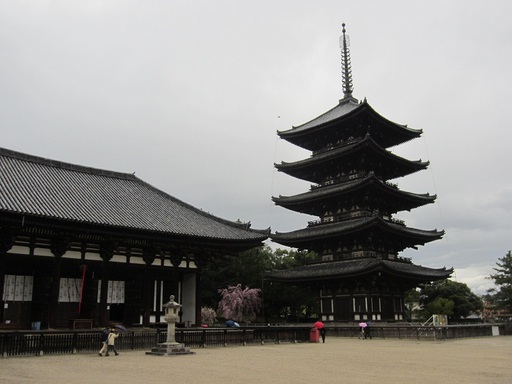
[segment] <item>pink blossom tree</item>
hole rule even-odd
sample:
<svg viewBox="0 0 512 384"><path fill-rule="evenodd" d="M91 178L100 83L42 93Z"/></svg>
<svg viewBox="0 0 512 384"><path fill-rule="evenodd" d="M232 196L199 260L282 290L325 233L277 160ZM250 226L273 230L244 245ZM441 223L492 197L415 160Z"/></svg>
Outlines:
<svg viewBox="0 0 512 384"><path fill-rule="evenodd" d="M228 286L227 288L218 290L221 297L218 307L219 313L225 318L240 322L254 321L262 306L262 301L260 297L261 289L246 287L242 288L241 284L234 286Z"/></svg>

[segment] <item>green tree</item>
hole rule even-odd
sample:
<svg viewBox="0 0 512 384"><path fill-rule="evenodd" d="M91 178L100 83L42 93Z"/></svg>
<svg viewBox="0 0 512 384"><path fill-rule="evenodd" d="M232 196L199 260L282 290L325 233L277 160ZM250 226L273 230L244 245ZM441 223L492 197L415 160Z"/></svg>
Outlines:
<svg viewBox="0 0 512 384"><path fill-rule="evenodd" d="M512 251L509 250L507 254L496 262L497 267L493 269L497 272L488 277L493 280L497 288L490 289L484 298L490 302L494 309L498 309L512 311Z"/></svg>
<svg viewBox="0 0 512 384"><path fill-rule="evenodd" d="M427 304L425 309L430 316L435 314L439 314L446 315L449 317L453 315L454 311L453 311L455 303L451 300L441 297L437 297L435 300Z"/></svg>
<svg viewBox="0 0 512 384"><path fill-rule="evenodd" d="M219 291L227 286L235 286L240 285L260 289L263 302L263 307L259 315L258 321L268 322L301 321L306 321L315 316L318 303L318 288L310 286L298 286L264 280L267 271L286 269L306 264L317 258L314 253L302 251L278 249L274 251L267 245L233 255L218 256L210 259L202 270L201 281L202 306L216 307L221 299Z"/></svg>
<svg viewBox="0 0 512 384"><path fill-rule="evenodd" d="M420 302L420 292L417 288L413 288L406 292L404 296L405 317L407 321L412 321L417 320L422 318L422 310L419 304Z"/></svg>
<svg viewBox="0 0 512 384"><path fill-rule="evenodd" d="M458 321L468 316L472 313L478 312L483 309L483 304L481 298L474 294L466 284L457 282L448 279L434 282L421 287L420 298L420 302L430 315L435 314L430 312L429 308L433 310L440 310L449 311L450 304L445 301L439 301L431 306L428 305L434 302L439 298L445 299L454 303L451 309L452 314L446 313L439 313L448 315L449 319Z"/></svg>
<svg viewBox="0 0 512 384"><path fill-rule="evenodd" d="M265 271L273 268L274 253L269 246L263 246L254 248L236 255L228 255L212 257L207 262L202 271L201 278L201 295L202 305L216 308L220 298L219 289L223 289L227 286L235 286L239 284L259 289L263 289L263 280Z"/></svg>
<svg viewBox="0 0 512 384"><path fill-rule="evenodd" d="M306 322L317 316L318 298L318 288L311 285L300 285L271 281L265 281L264 292L264 306L266 322ZM307 264L316 259L316 254L312 252L278 249L274 252L274 256L271 270L279 270L291 268Z"/></svg>

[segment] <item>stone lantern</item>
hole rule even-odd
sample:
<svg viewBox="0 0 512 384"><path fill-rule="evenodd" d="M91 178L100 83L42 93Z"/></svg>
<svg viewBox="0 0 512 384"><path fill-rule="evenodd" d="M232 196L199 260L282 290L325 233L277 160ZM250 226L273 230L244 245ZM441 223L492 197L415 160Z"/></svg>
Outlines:
<svg viewBox="0 0 512 384"><path fill-rule="evenodd" d="M159 343L157 347L153 348L150 352L146 352L146 354L153 355L168 355L189 354L193 354L196 352L191 352L189 348L185 347L183 343L177 343L175 339L175 332L176 324L179 319L179 311L182 305L174 301L174 295L171 295L169 302L165 303L163 306L165 312L164 319L167 323L167 338L165 343Z"/></svg>
<svg viewBox="0 0 512 384"><path fill-rule="evenodd" d="M174 295L171 295L169 302L165 303L163 306L165 312L164 319L167 323L167 339L165 344L171 345L172 344L178 344L175 340L175 326L179 319L179 309L183 306L174 301Z"/></svg>

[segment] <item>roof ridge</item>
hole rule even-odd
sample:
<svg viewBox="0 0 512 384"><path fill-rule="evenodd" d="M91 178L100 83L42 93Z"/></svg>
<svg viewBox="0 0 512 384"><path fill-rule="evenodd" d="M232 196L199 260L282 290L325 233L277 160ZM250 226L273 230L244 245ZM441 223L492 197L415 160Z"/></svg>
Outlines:
<svg viewBox="0 0 512 384"><path fill-rule="evenodd" d="M0 147L0 156L11 157L19 160L31 162L47 166L85 173L130 180L141 180L131 173L126 173L108 170L86 166L70 163L24 153Z"/></svg>
<svg viewBox="0 0 512 384"><path fill-rule="evenodd" d="M337 109L346 105L351 105L355 108L347 112L347 114L358 108L356 107L359 107L364 104L360 102L357 102L357 100L353 98L349 98L347 99L343 99L338 102L338 104L316 117L304 123L297 126L292 126L292 129L290 129L286 131L279 131L279 133L284 133L289 132L307 125L327 115L328 115ZM330 122L332 120L330 120L326 122ZM323 121L322 124L324 123Z"/></svg>

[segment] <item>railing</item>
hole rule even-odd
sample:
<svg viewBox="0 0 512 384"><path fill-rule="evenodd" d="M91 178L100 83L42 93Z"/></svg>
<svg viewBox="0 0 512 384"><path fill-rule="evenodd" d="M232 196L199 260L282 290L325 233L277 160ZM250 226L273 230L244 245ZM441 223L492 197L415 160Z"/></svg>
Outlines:
<svg viewBox="0 0 512 384"><path fill-rule="evenodd" d="M512 327L501 324L477 324L459 325L437 326L407 325L403 324L399 325L371 325L370 332L371 337L382 338L415 339L445 340L450 339L480 337L489 336L493 336L493 327L498 329L500 335L504 335L511 334ZM333 327L326 327L328 335L339 337L351 337L356 338L360 336L359 327L349 326L335 326Z"/></svg>
<svg viewBox="0 0 512 384"><path fill-rule="evenodd" d="M0 357L19 356L33 356L51 354L69 354L98 352L100 348L100 330L65 330L55 331L8 331L0 332ZM294 327L260 327L224 328L192 328L176 329L175 336L176 342L182 343L189 347L223 346L234 345L245 345L251 343L259 343L272 342L279 343L285 341L296 342L309 340L310 326L298 326ZM166 341L167 329L136 329L120 333L120 335L116 340L116 345L119 350L137 350L150 349L158 344Z"/></svg>
<svg viewBox="0 0 512 384"><path fill-rule="evenodd" d="M101 330L44 330L40 331L0 331L0 357L23 356L35 356L51 354L97 353L100 348L100 336ZM239 328L222 328L218 327L204 328L177 328L175 334L176 341L192 348L216 347L255 344L291 342L309 342L311 327L302 325L289 325L287 326L247 326ZM399 324L395 325L383 324L377 324L370 327L372 338L384 338L442 340L460 338L491 336L498 330L500 335L512 334L512 326L501 324L479 324L471 325L429 326ZM116 340L116 345L119 350L149 350L158 344L166 341L167 329L132 329L121 333ZM359 337L359 327L355 325L326 325L327 337L342 337L355 338Z"/></svg>

